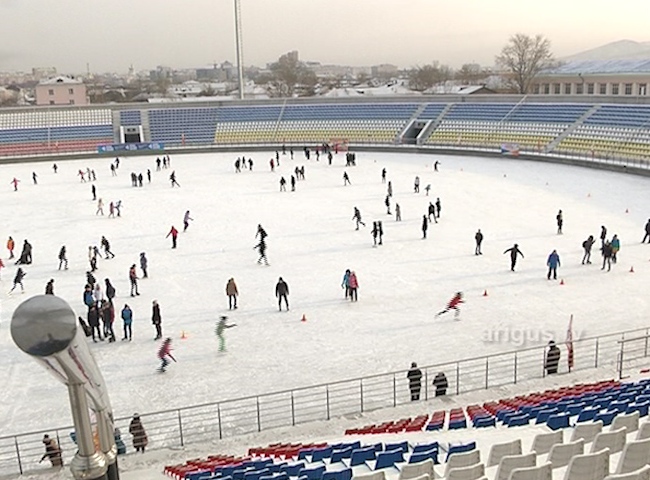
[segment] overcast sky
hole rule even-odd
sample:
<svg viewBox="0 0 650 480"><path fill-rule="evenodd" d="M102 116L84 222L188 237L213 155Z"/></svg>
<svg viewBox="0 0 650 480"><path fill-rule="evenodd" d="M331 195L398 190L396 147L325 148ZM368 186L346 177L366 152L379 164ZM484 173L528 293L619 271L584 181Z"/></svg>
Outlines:
<svg viewBox="0 0 650 480"><path fill-rule="evenodd" d="M650 41L648 0L542 0L251 0L242 0L244 64L263 66L287 51L298 50L301 59L318 61L324 64L369 65L390 63L403 67L426 64L436 60L456 67L469 62L491 65L495 56L512 33L543 34L552 41L554 53L560 57L621 39ZM154 68L158 65L177 67L199 67L226 60L235 61L233 0L0 0L0 71L29 70L36 66L55 66L62 73L84 73L88 62L92 72L125 72L131 64L138 70Z"/></svg>

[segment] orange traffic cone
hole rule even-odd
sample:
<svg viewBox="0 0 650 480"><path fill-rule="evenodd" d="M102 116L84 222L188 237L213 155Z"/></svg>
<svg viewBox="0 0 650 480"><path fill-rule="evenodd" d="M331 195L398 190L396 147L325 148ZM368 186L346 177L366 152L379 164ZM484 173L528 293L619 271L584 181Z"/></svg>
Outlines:
<svg viewBox="0 0 650 480"><path fill-rule="evenodd" d="M183 339L187 339L187 336L185 331L183 330L181 333L181 337L179 338Z"/></svg>
<svg viewBox="0 0 650 480"><path fill-rule="evenodd" d="M306 316L304 313L301 319L301 322L305 322L307 321Z"/></svg>
<svg viewBox="0 0 650 480"><path fill-rule="evenodd" d="M634 269L633 266L632 266L629 271L630 273L634 273Z"/></svg>
<svg viewBox="0 0 650 480"><path fill-rule="evenodd" d="M487 290L484 290L483 296L485 297L489 295L488 294Z"/></svg>
<svg viewBox="0 0 650 480"><path fill-rule="evenodd" d="M562 279L561 278L560 285L564 285L564 280Z"/></svg>

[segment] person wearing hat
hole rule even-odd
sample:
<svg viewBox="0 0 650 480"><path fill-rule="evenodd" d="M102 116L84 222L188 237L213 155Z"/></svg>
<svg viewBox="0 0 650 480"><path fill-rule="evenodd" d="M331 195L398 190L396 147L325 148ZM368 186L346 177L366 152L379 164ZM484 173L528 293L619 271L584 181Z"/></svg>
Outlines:
<svg viewBox="0 0 650 480"><path fill-rule="evenodd" d="M45 453L41 458L39 462L40 464L45 458L49 458L50 461L53 467L63 467L62 453L60 448L55 440L50 438L49 435L45 434L42 441L45 446Z"/></svg>
<svg viewBox="0 0 650 480"><path fill-rule="evenodd" d="M45 289L45 294L48 295L54 295L54 279L50 279L47 283Z"/></svg>
<svg viewBox="0 0 650 480"><path fill-rule="evenodd" d="M144 453L146 447L148 443L148 439L144 428L141 421L139 414L135 413L129 425L129 432L133 437L133 445L136 451Z"/></svg>
<svg viewBox="0 0 650 480"><path fill-rule="evenodd" d="M412 362L411 367L407 374L407 378L409 381L409 386L411 397L411 401L418 401L420 398L421 384L422 372L417 366L417 362Z"/></svg>
<svg viewBox="0 0 650 480"><path fill-rule="evenodd" d="M548 343L549 349L546 355L545 362L545 368L548 375L555 374L558 372L558 367L560 359L561 352L553 340Z"/></svg>

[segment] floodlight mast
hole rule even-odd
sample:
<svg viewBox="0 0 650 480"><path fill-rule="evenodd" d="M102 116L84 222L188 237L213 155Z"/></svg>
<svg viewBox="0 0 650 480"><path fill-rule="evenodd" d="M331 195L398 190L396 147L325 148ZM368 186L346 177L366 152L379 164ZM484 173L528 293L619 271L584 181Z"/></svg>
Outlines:
<svg viewBox="0 0 650 480"><path fill-rule="evenodd" d="M241 7L240 0L234 0L235 20L236 49L238 77L238 81L239 99L244 99L244 89L243 66L243 43L242 36L241 13Z"/></svg>

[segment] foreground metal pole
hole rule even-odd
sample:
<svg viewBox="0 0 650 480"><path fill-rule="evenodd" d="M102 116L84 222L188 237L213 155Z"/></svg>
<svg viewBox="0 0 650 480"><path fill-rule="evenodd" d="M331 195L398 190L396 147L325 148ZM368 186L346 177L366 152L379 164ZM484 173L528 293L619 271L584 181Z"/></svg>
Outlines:
<svg viewBox="0 0 650 480"><path fill-rule="evenodd" d="M38 295L27 300L20 304L12 316L11 333L14 341L19 348L38 362L58 380L68 387L71 409L79 449L70 466L71 472L76 480L119 480L111 410L105 383L83 335L78 327L75 313L63 299L52 295ZM89 415L89 400L96 415L100 444L100 451L95 450L91 421Z"/></svg>

